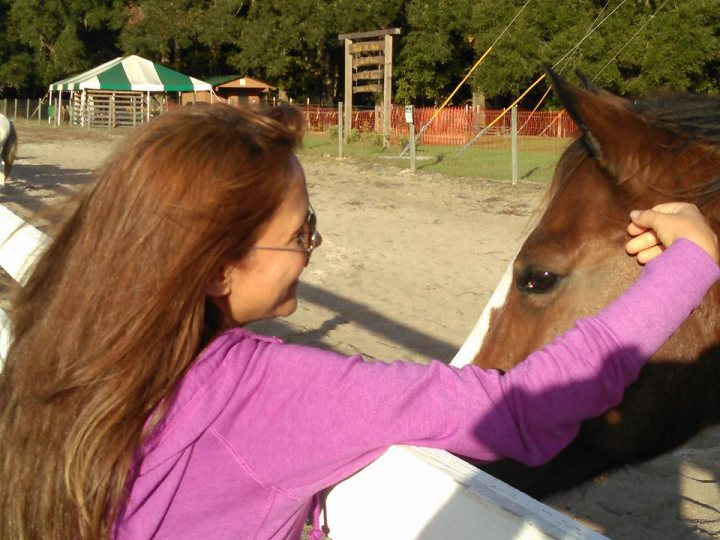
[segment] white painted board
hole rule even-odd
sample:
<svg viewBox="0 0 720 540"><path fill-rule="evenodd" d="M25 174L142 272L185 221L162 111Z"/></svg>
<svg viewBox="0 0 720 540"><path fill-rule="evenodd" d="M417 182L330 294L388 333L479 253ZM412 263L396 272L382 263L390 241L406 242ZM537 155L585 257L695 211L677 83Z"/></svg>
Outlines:
<svg viewBox="0 0 720 540"><path fill-rule="evenodd" d="M440 450L402 446L395 446L366 468L332 489L327 499L327 522L332 540L411 540L457 540L484 539L497 540L576 539L599 540L605 537L446 452Z"/></svg>

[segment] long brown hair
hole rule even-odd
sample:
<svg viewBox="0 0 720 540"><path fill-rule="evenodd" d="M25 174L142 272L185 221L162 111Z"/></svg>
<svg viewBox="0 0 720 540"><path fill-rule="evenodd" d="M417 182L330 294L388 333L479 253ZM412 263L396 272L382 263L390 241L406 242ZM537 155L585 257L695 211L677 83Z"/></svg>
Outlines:
<svg viewBox="0 0 720 540"><path fill-rule="evenodd" d="M96 173L96 180L37 264L27 284L15 297L10 311L14 338L0 381L0 538L100 538L109 536L128 482L133 455L165 410L176 385L208 340L227 325L204 295L205 285L221 263L243 257L285 195L290 154L301 140L303 128L301 113L287 106L258 112L217 105L188 107L155 119L132 136Z"/></svg>

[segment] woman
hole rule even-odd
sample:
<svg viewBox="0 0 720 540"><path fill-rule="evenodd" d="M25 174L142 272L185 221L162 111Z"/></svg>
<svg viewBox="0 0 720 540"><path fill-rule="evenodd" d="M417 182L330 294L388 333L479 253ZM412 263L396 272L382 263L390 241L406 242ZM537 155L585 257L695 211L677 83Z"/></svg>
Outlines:
<svg viewBox="0 0 720 540"><path fill-rule="evenodd" d="M634 287L595 318L586 320L504 376L470 366L459 371L441 364L372 363L253 334L242 327L250 321L288 315L296 309L298 278L321 241L300 164L292 152L302 138L302 116L294 109L282 107L265 112L210 106L188 108L165 115L139 130L97 173L97 180L37 265L12 307L14 338L0 384L1 407L0 538L298 538L314 494L359 470L395 443L442 447L483 461L507 456L530 463L544 462L572 440L582 420L615 405L644 362L695 307L719 275L717 239L694 207L681 204L635 215L628 250L642 259L655 256L660 244L672 247L650 264Z"/></svg>

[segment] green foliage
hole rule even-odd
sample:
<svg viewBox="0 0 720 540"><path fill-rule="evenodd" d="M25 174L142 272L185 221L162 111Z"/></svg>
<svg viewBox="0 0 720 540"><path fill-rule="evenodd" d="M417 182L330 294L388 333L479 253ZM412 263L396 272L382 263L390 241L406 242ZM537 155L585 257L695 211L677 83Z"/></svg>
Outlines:
<svg viewBox="0 0 720 540"><path fill-rule="evenodd" d="M239 71L276 84L282 84L290 97L297 98L321 93L324 73L323 66L329 66L325 53L335 22L330 3L324 1L298 0L287 2L280 0L269 0L252 3L246 17L240 25L241 48L229 58L229 63Z"/></svg>
<svg viewBox="0 0 720 540"><path fill-rule="evenodd" d="M710 64L718 61L718 52L720 29L720 12L716 1L708 0L698 0L694 2L673 2L653 18L648 25L646 39L635 39L619 58L617 63L622 77L618 90L627 94L639 94L650 88L660 88L682 91L686 90L710 92L718 92L718 82L716 77L712 78L707 76L711 71Z"/></svg>
<svg viewBox="0 0 720 540"><path fill-rule="evenodd" d="M402 4L402 0L368 0L361 2L354 0L266 0L252 3L241 25L241 47L228 60L240 72L247 73L282 87L291 98L302 99L310 96L314 102L331 101L341 93L343 66L343 49L337 35L344 33L391 27Z"/></svg>
<svg viewBox="0 0 720 540"><path fill-rule="evenodd" d="M233 73L233 67L227 63L227 57L237 53L238 45L242 40L241 27L245 4L236 0L143 0L135 5L131 4L124 14L119 43L125 54L137 54L162 63L174 69L199 77Z"/></svg>
<svg viewBox="0 0 720 540"><path fill-rule="evenodd" d="M376 147L383 147L384 143L382 134L376 131L371 131L363 134L363 139L367 140L371 144Z"/></svg>
<svg viewBox="0 0 720 540"><path fill-rule="evenodd" d="M159 60L176 69L182 65L183 53L190 47L196 44L197 31L195 25L200 8L195 6L193 0L144 0L132 14L128 13L128 19L121 32L120 43L123 50L132 51L146 57Z"/></svg>
<svg viewBox="0 0 720 540"><path fill-rule="evenodd" d="M596 16L593 2L581 0L559 3L552 0L536 0L520 11L524 2L505 0L498 2L483 0L475 4L471 17L473 26L483 39L475 43L478 58L497 38L497 43L488 57L475 72L472 79L472 87L488 96L489 106L498 107L506 105L525 91L535 79L543 73L544 66L555 66L560 73L571 73L574 68L582 67L585 41L574 53L568 54L588 33ZM548 87L543 83L520 105L532 108ZM484 15L493 3L504 5L505 17L488 17ZM512 19L517 15L515 21L508 27ZM597 34L591 34L590 39Z"/></svg>
<svg viewBox="0 0 720 540"><path fill-rule="evenodd" d="M116 56L118 52L114 45L115 36L109 26L113 10L112 0L6 0L0 10L4 11L2 38L8 52L2 54L3 66L0 70L0 87L26 88L38 91L52 81L86 69Z"/></svg>
<svg viewBox="0 0 720 540"><path fill-rule="evenodd" d="M604 0L531 0L497 0L261 0L0 0L0 93L6 96L43 94L48 84L124 54L138 54L199 78L236 73L251 75L277 86L297 101L331 104L343 99L343 49L337 34L400 27L402 34L394 38L394 102L437 105L446 99L490 45L494 49L452 99L453 104L469 103L473 95L483 96L491 107L505 107L541 75L546 64L569 77L579 68L600 86L628 96L656 88L720 93L720 12L717 0L608 2ZM541 83L520 105L534 108L547 87ZM355 104L373 105L378 96L355 95Z"/></svg>
<svg viewBox="0 0 720 540"><path fill-rule="evenodd" d="M356 128L352 128L346 139L346 142L350 143L357 142L361 140L361 132Z"/></svg>
<svg viewBox="0 0 720 540"><path fill-rule="evenodd" d="M473 0L439 0L435 2L427 2L423 0L409 0L407 7L407 22L410 29L401 39L402 45L398 62L397 102L408 104L439 103L451 92L474 62L475 53L472 47L475 35L468 23L467 14L472 8ZM467 87L460 97L467 98L469 91Z"/></svg>

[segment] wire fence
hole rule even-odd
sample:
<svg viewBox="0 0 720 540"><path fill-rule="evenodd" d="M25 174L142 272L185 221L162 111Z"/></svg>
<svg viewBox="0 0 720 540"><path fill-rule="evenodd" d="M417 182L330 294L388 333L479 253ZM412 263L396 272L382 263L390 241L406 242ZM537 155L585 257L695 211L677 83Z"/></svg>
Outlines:
<svg viewBox="0 0 720 540"><path fill-rule="evenodd" d="M0 113L16 122L21 119L29 123L32 119L37 122L41 122L48 119L49 113L54 113L54 108L41 98L34 99L0 99Z"/></svg>
<svg viewBox="0 0 720 540"><path fill-rule="evenodd" d="M502 180L518 178L524 180L546 182L551 179L556 161L568 143L577 133L577 127L565 111L517 111L515 134L510 114L503 110L465 106L444 108L438 113L436 107L420 107L413 109L418 149L418 169L463 176L474 176ZM392 106L388 138L391 148L383 147L381 109L353 109L351 133L345 133L344 156L362 154L364 158L369 151L360 149L360 143L376 144L376 153L386 160L396 160L398 166L403 166L408 157L401 155L401 150L408 144L409 133L404 106ZM56 121L57 102L52 105L41 99L0 99L0 113L18 122L45 124ZM305 116L309 134L317 136L328 135L326 154L340 153L336 145L338 129L338 108L306 105L300 107ZM71 123L72 104L68 101L60 104L61 124Z"/></svg>
<svg viewBox="0 0 720 540"><path fill-rule="evenodd" d="M439 112L433 107L419 107L414 109L414 124L418 149L418 169L460 176L471 176L502 180L527 180L547 183L551 180L558 159L568 144L578 134L578 128L565 111L537 111L517 110L515 126L509 111L466 106L462 107L446 107ZM382 117L380 108L362 110L354 109L352 113L351 133L345 135L344 155L353 157L362 151L354 143L364 139L382 145ZM408 125L405 119L405 107L395 105L391 110L389 142L397 148L393 157L393 149L383 149L384 159L395 159L397 165L404 166L408 157L401 149L406 148L410 137ZM310 133L327 133L331 138L336 138L338 131L338 109L329 107L307 106L303 109Z"/></svg>

